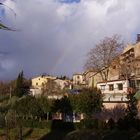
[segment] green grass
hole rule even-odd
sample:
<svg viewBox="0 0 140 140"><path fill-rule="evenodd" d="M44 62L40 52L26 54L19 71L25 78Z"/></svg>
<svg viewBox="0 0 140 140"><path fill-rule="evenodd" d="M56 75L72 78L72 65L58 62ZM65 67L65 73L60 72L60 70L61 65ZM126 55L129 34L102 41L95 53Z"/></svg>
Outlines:
<svg viewBox="0 0 140 140"><path fill-rule="evenodd" d="M34 128L31 134L26 137L25 139L28 140L38 140L39 139L50 132L48 129L44 129Z"/></svg>
<svg viewBox="0 0 140 140"><path fill-rule="evenodd" d="M23 135L23 140L93 140L122 140L139 140L140 138L140 132L132 129L133 130L125 131L126 130L121 131L116 129L112 130L106 129L108 130L98 130L94 129L90 130L91 129L86 129L76 130L68 132L64 130L56 130L50 131L49 129L45 128L44 129L38 128L30 128L24 127L23 130L22 137ZM11 129L9 133L10 139L11 140L18 140L18 129L16 128L12 129ZM0 140L5 140L5 132L7 132L3 129L0 129Z"/></svg>
<svg viewBox="0 0 140 140"><path fill-rule="evenodd" d="M0 103L3 102L8 102L9 98L9 95L1 95L0 98Z"/></svg>
<svg viewBox="0 0 140 140"><path fill-rule="evenodd" d="M30 128L23 128L23 134L22 132L23 138L23 140L38 140L39 139L50 132L51 131L46 128L47 129L32 128L34 129ZM11 129L9 133L10 139L10 140L14 140L18 138L18 132L17 134L18 130L17 128L13 128L15 129ZM5 130L4 129L0 129L0 140L5 140Z"/></svg>

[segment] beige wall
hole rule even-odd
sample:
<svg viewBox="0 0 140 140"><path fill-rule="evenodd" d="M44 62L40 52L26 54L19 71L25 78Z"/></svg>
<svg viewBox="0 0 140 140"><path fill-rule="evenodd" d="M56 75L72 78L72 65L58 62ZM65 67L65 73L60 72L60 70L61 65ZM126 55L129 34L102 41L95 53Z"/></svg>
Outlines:
<svg viewBox="0 0 140 140"><path fill-rule="evenodd" d="M108 76L108 80L118 80L119 78L119 69L117 64L115 65L110 67L109 70Z"/></svg>
<svg viewBox="0 0 140 140"><path fill-rule="evenodd" d="M88 85L90 81L90 77L94 75L96 73L92 71L85 71L83 75L84 77L85 83Z"/></svg>
<svg viewBox="0 0 140 140"><path fill-rule="evenodd" d="M92 79L93 83L93 87L97 87L97 83L102 81L102 77L101 77L100 73L97 73L97 74L93 76L93 81Z"/></svg>
<svg viewBox="0 0 140 140"><path fill-rule="evenodd" d="M73 77L73 84L77 85L80 84L84 84L84 79L83 74L74 74Z"/></svg>
<svg viewBox="0 0 140 140"><path fill-rule="evenodd" d="M110 94L118 93L127 94L127 91L129 86L129 82L126 80L115 80L117 81L112 81L102 82L97 84L97 88L99 88L104 93L112 93ZM122 88L124 89L120 90L119 91L118 84L122 84L123 87ZM113 85L113 90L111 90L109 89L109 85ZM102 89L100 88L102 88L103 85L104 87L104 89Z"/></svg>
<svg viewBox="0 0 140 140"><path fill-rule="evenodd" d="M56 79L56 77L48 76L39 76L35 78L32 78L32 87L39 88L40 88L44 85L43 84L47 83L48 79Z"/></svg>
<svg viewBox="0 0 140 140"><path fill-rule="evenodd" d="M138 43L134 45L135 58L140 57L140 42L138 42Z"/></svg>
<svg viewBox="0 0 140 140"><path fill-rule="evenodd" d="M55 81L58 86L60 86L61 89L64 89L66 87L70 89L71 87L71 82L67 80L57 79Z"/></svg>
<svg viewBox="0 0 140 140"><path fill-rule="evenodd" d="M92 74L93 75L89 77L88 82L88 87L97 87L97 83L102 82L103 81L100 73L98 73L94 74L96 73ZM111 66L109 69L108 78L108 80L118 80L119 78L119 70L117 65L114 67Z"/></svg>

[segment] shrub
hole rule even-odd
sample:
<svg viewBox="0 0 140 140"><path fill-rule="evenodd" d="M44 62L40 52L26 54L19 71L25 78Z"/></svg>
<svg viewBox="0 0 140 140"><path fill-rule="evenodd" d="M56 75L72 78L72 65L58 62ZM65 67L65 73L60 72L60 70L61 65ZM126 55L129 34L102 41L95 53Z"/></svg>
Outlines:
<svg viewBox="0 0 140 140"><path fill-rule="evenodd" d="M23 127L36 128L42 128L40 129L46 128L50 129L51 127L51 121L46 122L48 121L40 121L34 120L30 119L32 120L20 120L21 124Z"/></svg>
<svg viewBox="0 0 140 140"><path fill-rule="evenodd" d="M137 130L140 130L140 120L138 119L130 119L127 117L123 118L125 119L119 119L117 123L118 129L123 130L127 130L133 128Z"/></svg>
<svg viewBox="0 0 140 140"><path fill-rule="evenodd" d="M74 126L76 130L79 129L83 128L81 127L81 123L80 122L76 122L75 121Z"/></svg>
<svg viewBox="0 0 140 140"><path fill-rule="evenodd" d="M99 134L94 132L93 130L88 130L84 129L86 130L80 130L76 131L78 130L69 133L65 136L64 140L100 140L101 138Z"/></svg>
<svg viewBox="0 0 140 140"><path fill-rule="evenodd" d="M5 118L3 114L0 114L0 128L4 128L5 126Z"/></svg>
<svg viewBox="0 0 140 140"><path fill-rule="evenodd" d="M0 98L0 102L4 102L2 101L7 100L9 99L9 95L1 95Z"/></svg>
<svg viewBox="0 0 140 140"><path fill-rule="evenodd" d="M16 112L12 110L8 110L8 111L5 117L6 125L8 128L15 128L17 124Z"/></svg>
<svg viewBox="0 0 140 140"><path fill-rule="evenodd" d="M73 122L64 122L61 120L54 120L52 121L51 130L63 130L70 131L75 129Z"/></svg>
<svg viewBox="0 0 140 140"><path fill-rule="evenodd" d="M110 118L107 124L108 128L111 129L115 128L115 123L113 119L111 118Z"/></svg>
<svg viewBox="0 0 140 140"><path fill-rule="evenodd" d="M81 128L90 129L96 128L97 130L98 126L98 120L96 119L84 119L80 122L81 124Z"/></svg>
<svg viewBox="0 0 140 140"><path fill-rule="evenodd" d="M73 123L74 122L63 122L62 129L65 130L71 131L75 129L75 127Z"/></svg>

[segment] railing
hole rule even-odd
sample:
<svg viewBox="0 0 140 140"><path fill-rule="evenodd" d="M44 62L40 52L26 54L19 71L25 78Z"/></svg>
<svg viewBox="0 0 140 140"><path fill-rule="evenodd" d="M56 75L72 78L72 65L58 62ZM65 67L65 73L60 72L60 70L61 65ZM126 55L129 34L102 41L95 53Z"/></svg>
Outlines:
<svg viewBox="0 0 140 140"><path fill-rule="evenodd" d="M104 102L127 102L128 101L127 96L127 94L118 94L120 93L116 94L106 94L108 93L104 94L103 99Z"/></svg>

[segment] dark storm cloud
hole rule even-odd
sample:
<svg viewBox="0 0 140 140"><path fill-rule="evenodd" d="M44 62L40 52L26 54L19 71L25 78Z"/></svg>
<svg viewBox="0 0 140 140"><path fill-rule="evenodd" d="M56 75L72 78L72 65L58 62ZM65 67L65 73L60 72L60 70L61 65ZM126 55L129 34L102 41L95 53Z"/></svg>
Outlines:
<svg viewBox="0 0 140 140"><path fill-rule="evenodd" d="M135 35L138 31L140 22L139 15L139 11L140 1L136 0L124 0L123 2L120 0L82 0L77 3L74 2L70 4L68 3L63 3L58 0L28 0L28 2L21 0L17 0L13 1L9 0L5 0L5 4L12 8L16 13L16 18L10 10L6 8L5 11L6 16L5 19L6 23L12 27L18 30L15 32L1 31L0 36L0 43L1 41L0 50L2 52L8 52L8 55L0 56L0 78L3 79L13 78L17 75L19 71L24 70L26 76L32 76L44 73L60 75L62 74L71 75L72 73L82 71L86 55L90 48L94 46L99 40L106 36L109 36L117 33L123 36L123 39L130 42Z"/></svg>

